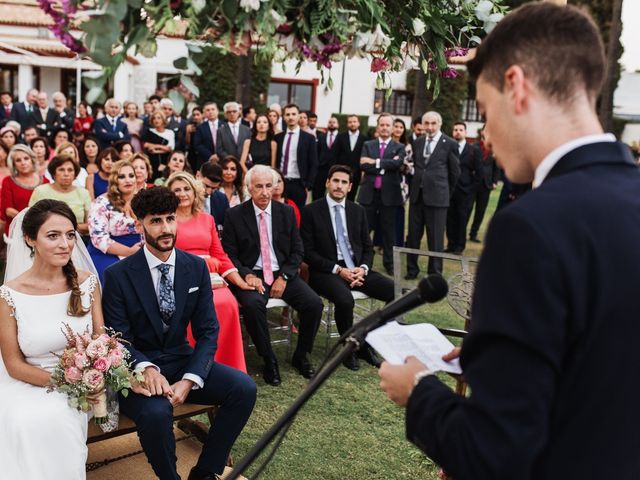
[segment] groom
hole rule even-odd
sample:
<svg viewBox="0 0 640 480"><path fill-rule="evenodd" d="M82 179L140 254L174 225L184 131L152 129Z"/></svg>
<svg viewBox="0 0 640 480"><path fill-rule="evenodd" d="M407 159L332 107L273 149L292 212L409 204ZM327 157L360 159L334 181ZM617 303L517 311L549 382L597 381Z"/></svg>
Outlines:
<svg viewBox="0 0 640 480"><path fill-rule="evenodd" d="M144 232L145 246L136 253L105 270L103 305L106 325L122 333L124 339L130 342L129 348L135 368L143 371L145 392L119 398L122 411L136 423L141 444L156 475L161 479L178 480L173 429L173 408L186 402L220 406L215 421L211 427L196 466L190 471L189 480L212 479L223 472L230 450L252 412L256 396L256 386L250 377L235 369L214 362L219 327L213 305L210 276L203 260L175 248L177 197L165 186L141 190L131 201L139 231ZM195 348L190 347L185 335L189 322L196 341Z"/></svg>

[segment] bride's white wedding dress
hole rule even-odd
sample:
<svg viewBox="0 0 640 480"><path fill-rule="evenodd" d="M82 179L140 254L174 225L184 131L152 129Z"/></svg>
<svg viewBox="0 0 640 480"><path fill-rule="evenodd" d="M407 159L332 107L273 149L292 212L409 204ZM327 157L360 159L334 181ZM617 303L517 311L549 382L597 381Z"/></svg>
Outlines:
<svg viewBox="0 0 640 480"><path fill-rule="evenodd" d="M68 405L66 396L57 392L47 393L45 388L32 385L10 377L0 360L0 478L15 480L70 480L85 479L87 424L87 414L79 412ZM74 331L81 332L92 325L91 312L82 317L68 316L67 311L70 292L50 295L30 295L18 292L4 285L0 287L0 297L12 307L18 328L18 342L27 363L51 371L59 361L52 352L61 353L67 344L61 329L66 322ZM83 304L86 309L91 305L97 282L96 276L90 275L80 286Z"/></svg>

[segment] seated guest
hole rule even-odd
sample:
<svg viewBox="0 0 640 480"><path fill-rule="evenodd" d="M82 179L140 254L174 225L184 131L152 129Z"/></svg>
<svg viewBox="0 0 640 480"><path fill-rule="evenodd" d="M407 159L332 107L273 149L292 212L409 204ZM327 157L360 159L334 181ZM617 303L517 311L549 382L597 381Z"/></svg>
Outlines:
<svg viewBox="0 0 640 480"><path fill-rule="evenodd" d="M40 175L44 177L46 175L47 169L49 162L49 148L46 139L42 137L34 137L29 143L29 145L36 157L37 170Z"/></svg>
<svg viewBox="0 0 640 480"><path fill-rule="evenodd" d="M149 128L144 131L142 138L144 152L149 158L154 170L154 177L157 178L167 164L169 157L175 146L175 136L173 131L166 128L166 118L164 114L161 110L156 110L151 115L149 119Z"/></svg>
<svg viewBox="0 0 640 480"><path fill-rule="evenodd" d="M96 160L97 172L88 176L86 182L86 188L88 191L92 200L107 192L109 179L112 170L113 164L119 160L116 148L110 147L102 151L101 151Z"/></svg>
<svg viewBox="0 0 640 480"><path fill-rule="evenodd" d="M112 97L105 102L105 115L101 118L97 118L93 123L93 132L99 143L100 149L104 149L113 145L116 141L123 140L129 140L130 136L127 125L120 117L121 106L119 102Z"/></svg>
<svg viewBox="0 0 640 480"><path fill-rule="evenodd" d="M90 254L103 285L103 272L110 265L117 262L120 258L129 256L139 250L141 246L141 237L135 226L135 221L131 207L131 200L135 193L135 173L130 162L123 160L114 163L111 173L107 192L97 197L92 203L89 216L89 231L91 242L88 248Z"/></svg>
<svg viewBox="0 0 640 480"><path fill-rule="evenodd" d="M148 181L152 176L153 172L151 164L147 156L142 153L135 153L131 158L131 162L134 168L135 173L136 177L136 191L138 191L154 185Z"/></svg>
<svg viewBox="0 0 640 480"><path fill-rule="evenodd" d="M122 140L114 143L113 147L117 151L119 159L126 160L130 160L134 153L134 149L131 142L126 140Z"/></svg>
<svg viewBox="0 0 640 480"><path fill-rule="evenodd" d="M218 347L215 358L216 361L245 372L246 368L239 317L238 303L227 286L227 282L245 290L254 290L242 278L222 248L215 222L212 216L202 211L204 193L202 188L191 174L184 172L176 172L169 177L167 187L177 195L179 202L176 214L177 222L177 234L175 246L181 250L204 258L211 274L211 285L214 290L214 304L220 327L218 338ZM189 340L192 346L196 343L188 329Z"/></svg>
<svg viewBox="0 0 640 480"><path fill-rule="evenodd" d="M82 234L88 234L88 215L91 203L89 193L85 188L73 186L73 182L80 170L79 166L69 155L60 155L54 157L48 165L48 170L54 181L51 183L41 185L34 190L29 202L29 206L33 205L38 201L44 199L49 199L63 201L70 207L74 214L78 223L77 230Z"/></svg>
<svg viewBox="0 0 640 480"><path fill-rule="evenodd" d="M252 133L251 138L245 140L242 149L240 160L240 164L245 172L254 165L260 164L275 167L277 145L273 138L274 134L266 114L258 115L251 130Z"/></svg>
<svg viewBox="0 0 640 480"><path fill-rule="evenodd" d="M52 132L50 139L51 148L54 150L60 146L61 144L70 142L70 136L68 131L63 127L56 127Z"/></svg>
<svg viewBox="0 0 640 480"><path fill-rule="evenodd" d="M79 155L77 147L72 142L64 142L57 146L53 153L53 156L67 155L73 159L79 166L79 173L73 183L75 186L85 188L88 176L87 170L80 166ZM45 172L45 176L51 183L53 179L48 171Z"/></svg>
<svg viewBox="0 0 640 480"><path fill-rule="evenodd" d="M218 230L221 231L227 209L229 208L229 202L225 194L219 190L222 179L222 168L217 163L207 162L200 167L196 177L203 184L205 198L204 199L203 210L212 215L218 227Z"/></svg>
<svg viewBox="0 0 640 480"><path fill-rule="evenodd" d="M7 147L11 148L18 143L18 136L14 130L10 127L6 126L0 129L0 140L2 140Z"/></svg>
<svg viewBox="0 0 640 480"><path fill-rule="evenodd" d="M233 156L226 156L220 163L222 170L222 182L219 190L227 196L230 207L233 207L240 204L246 200L248 196L243 178L244 175L240 164L237 158Z"/></svg>
<svg viewBox="0 0 640 480"><path fill-rule="evenodd" d="M22 210L28 207L30 198L33 193L34 189L43 183L48 183L47 179L42 177L38 174L35 155L31 149L26 145L18 144L11 149L7 158L7 162L11 175L6 177L2 181L2 185L0 193L0 219L4 221L5 234L8 234L11 223L14 217Z"/></svg>
<svg viewBox="0 0 640 480"><path fill-rule="evenodd" d="M93 136L89 136L84 139L79 148L80 158L80 163L81 167L85 168L89 174L97 173L98 169L96 163L98 155L100 152L100 148L97 140Z"/></svg>
<svg viewBox="0 0 640 480"><path fill-rule="evenodd" d="M142 250L107 269L103 301L105 324L122 333L136 368L143 371L146 396L130 392L127 397L120 396L120 410L135 422L142 447L156 475L163 479L177 479L175 438L173 431L173 409L186 402L219 406L215 421L211 427L199 458L189 475L190 480L214 479L223 473L230 450L252 412L256 396L256 386L252 379L242 372L213 361L217 345L218 323L214 309L209 273L203 259L175 249L177 197L164 186L140 190L131 203L139 230L143 232L146 242ZM195 349L188 345L186 332L189 323L196 341Z"/></svg>
<svg viewBox="0 0 640 480"><path fill-rule="evenodd" d="M289 205L293 208L298 228L300 227L300 222L301 218L300 211L295 203L291 199L284 197L284 189L285 183L284 178L282 174L279 170L274 168L273 170L278 177L278 179L273 187L272 192L272 200Z"/></svg>
<svg viewBox="0 0 640 480"><path fill-rule="evenodd" d="M269 385L279 385L281 381L277 361L271 346L266 317L266 304L270 298L281 298L300 313L298 344L292 359L293 366L306 378L311 378L315 372L307 356L311 353L323 310L322 300L297 274L303 255L303 247L293 211L289 206L271 200L271 191L278 177L269 166L257 165L248 172L245 181L252 199L227 211L224 228L223 247L243 278L255 291L248 291L232 286L233 291L242 307L245 324L259 354L265 360L264 379Z"/></svg>
<svg viewBox="0 0 640 480"><path fill-rule="evenodd" d="M162 172L162 176L154 181L155 186L165 186L168 178L172 174L186 171L190 173L190 170L186 161L184 152L176 150L172 152L170 156L166 166L162 165L161 164L160 168Z"/></svg>
<svg viewBox="0 0 640 480"><path fill-rule="evenodd" d="M352 326L354 301L351 291L361 291L370 297L388 302L394 299L394 285L392 281L379 273L372 270L373 256L373 247L367 223L366 213L363 207L346 198L352 186L351 169L344 165L335 165L330 168L326 184L327 192L326 196L306 206L302 212L301 233L304 244L305 261L309 266L310 277L309 282L312 288L335 305L335 322L341 336ZM379 361L369 346L365 345L358 351L358 355L374 366L379 366ZM355 353L343 363L347 368L358 370L359 366Z"/></svg>

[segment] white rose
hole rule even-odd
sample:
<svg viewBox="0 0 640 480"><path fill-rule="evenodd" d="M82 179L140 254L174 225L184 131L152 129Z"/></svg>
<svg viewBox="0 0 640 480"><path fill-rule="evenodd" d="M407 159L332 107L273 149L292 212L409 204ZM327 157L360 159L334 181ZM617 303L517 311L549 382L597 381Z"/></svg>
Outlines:
<svg viewBox="0 0 640 480"><path fill-rule="evenodd" d="M240 0L240 7L244 9L246 12L250 12L252 10L256 11L259 10L260 6L260 0Z"/></svg>
<svg viewBox="0 0 640 480"><path fill-rule="evenodd" d="M477 18L482 21L486 21L489 19L490 13L493 8L493 3L489 0L481 0L475 8L475 13Z"/></svg>
<svg viewBox="0 0 640 480"><path fill-rule="evenodd" d="M425 33L426 29L425 23L421 20L421 19L417 18L413 20L413 34L416 36L421 36Z"/></svg>

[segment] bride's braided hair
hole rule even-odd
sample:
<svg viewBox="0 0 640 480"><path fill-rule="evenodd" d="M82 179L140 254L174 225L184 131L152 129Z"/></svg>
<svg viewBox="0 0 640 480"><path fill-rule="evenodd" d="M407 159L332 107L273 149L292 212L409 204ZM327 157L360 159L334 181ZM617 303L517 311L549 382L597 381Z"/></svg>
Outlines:
<svg viewBox="0 0 640 480"><path fill-rule="evenodd" d="M74 230L77 230L77 220L74 214L70 208L65 202L49 199L44 199L35 203L27 212L24 217L22 226L23 234L31 240L36 240L39 229L51 215L56 214L64 217L72 223ZM71 294L67 310L68 315L72 316L81 317L87 314L91 310L83 308L82 301L82 293L79 286L77 271L70 258L67 264L62 269L67 281L67 285L71 290ZM33 251L32 247L27 244L28 247Z"/></svg>

